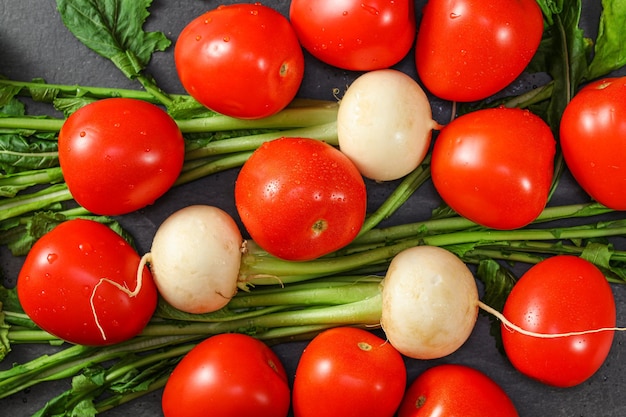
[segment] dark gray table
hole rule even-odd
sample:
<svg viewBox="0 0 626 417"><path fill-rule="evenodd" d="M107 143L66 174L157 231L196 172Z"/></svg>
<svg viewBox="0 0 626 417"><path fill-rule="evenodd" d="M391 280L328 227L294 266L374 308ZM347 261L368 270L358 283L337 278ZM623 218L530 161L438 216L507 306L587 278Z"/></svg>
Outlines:
<svg viewBox="0 0 626 417"><path fill-rule="evenodd" d="M40 76L52 83L138 88L136 84L128 80L109 62L85 48L62 25L52 0L1 0L0 5L0 74L13 79L26 80ZM624 335L617 333L611 354L602 368L588 381L577 387L566 389L553 389L534 382L517 373L496 350L489 332L487 319L481 315L470 339L457 353L436 361L407 360L408 374L411 381L423 370L438 363L460 363L470 365L488 374L510 394L522 417L547 416L626 416L626 376L622 362ZM151 239L160 223L173 211L193 203L215 204L235 214L232 192L236 171L228 171L173 190L151 207L121 218L121 223L135 236L141 253L148 250ZM206 10L231 1L181 0L174 1L154 0L146 29L162 31L173 40L188 21ZM333 88L345 88L358 74L328 67L308 57L305 78L300 95L307 98L333 99ZM47 399L68 388L68 380L57 383L43 384L0 401L0 416L29 416L44 404ZM431 187L424 187L394 217L394 222L413 221L426 218L439 201ZM183 92L177 79L171 49L165 53L157 53L151 62L150 71L167 92ZM104 414L110 417L125 416L161 416L160 391ZM299 342L274 346L292 377L305 342ZM14 285L22 260L13 257L3 248L0 252L0 266L9 284ZM46 352L48 347L17 346L0 367L5 368L12 362L19 362ZM581 190L570 181L564 180L555 199L555 203L575 202L585 198ZM587 36L594 36L600 1L586 0L584 18ZM626 286L613 286L618 308L618 324L626 324ZM391 189L391 185L370 185L370 207L375 207ZM443 123L450 116L448 103L433 101L435 118ZM396 67L415 76L412 54ZM267 0L265 4L287 13L290 2ZM418 11L426 0L417 0Z"/></svg>

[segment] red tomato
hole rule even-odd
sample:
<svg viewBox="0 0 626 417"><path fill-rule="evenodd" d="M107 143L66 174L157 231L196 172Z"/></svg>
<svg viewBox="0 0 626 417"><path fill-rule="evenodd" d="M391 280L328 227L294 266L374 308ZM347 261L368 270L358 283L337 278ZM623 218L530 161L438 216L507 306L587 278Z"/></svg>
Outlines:
<svg viewBox="0 0 626 417"><path fill-rule="evenodd" d="M539 333L564 333L616 327L616 308L611 288L601 271L590 262L574 256L558 255L541 262L529 269L516 284L508 297L503 310L504 316L513 323L526 330ZM507 355L514 367L524 374L543 383L559 387L570 387L581 383L593 375L604 362L611 348L614 332L610 331L574 336L551 338L543 338L521 334L502 324L503 344Z"/></svg>
<svg viewBox="0 0 626 417"><path fill-rule="evenodd" d="M222 5L199 16L188 24L180 34L175 46L174 54L176 67L182 85L198 102L215 111L233 117L251 119L269 116L283 109L296 95L304 75L304 56L296 35L288 20L278 12L259 3Z"/></svg>
<svg viewBox="0 0 626 417"><path fill-rule="evenodd" d="M235 185L235 202L240 217L251 238L265 250L277 257L290 260L304 260L313 259L329 253L350 243L358 233L365 219L367 194L364 181L355 165L339 150L323 142L305 138L282 138L265 143L257 149L241 169Z"/></svg>
<svg viewBox="0 0 626 417"><path fill-rule="evenodd" d="M295 417L330 417L373 416L380 417L393 416L402 399L406 385L406 369L402 356L391 344L372 333L361 329L349 327L339 327L322 332L309 343L303 352L297 366L293 388L293 409Z"/></svg>
<svg viewBox="0 0 626 417"><path fill-rule="evenodd" d="M464 365L450 364L444 364L432 367L420 374L410 385L405 394L398 412L398 417L428 417L451 416L476 417L517 417L518 413L513 403L505 391L490 378L482 372Z"/></svg>
<svg viewBox="0 0 626 417"><path fill-rule="evenodd" d="M594 199L607 207L617 210L626 210L626 158L626 97L623 92L626 87L626 77L601 80L586 86L568 104L562 116L560 127L560 141L565 161L577 182Z"/></svg>
<svg viewBox="0 0 626 417"><path fill-rule="evenodd" d="M104 224L89 220L76 219L61 223L37 241L28 254L18 277L17 292L19 300L26 314L41 328L58 337L72 343L87 345L108 345L126 340L140 333L151 318L157 303L157 291L148 268L144 268L139 292L132 297L128 292L137 289L137 274L140 258L136 251L119 235ZM123 291L111 282L128 289Z"/></svg>
<svg viewBox="0 0 626 417"><path fill-rule="evenodd" d="M416 64L419 77L427 89L435 95L446 100L466 102L479 100L495 94L515 80L524 70L537 50L543 34L543 14L535 0L429 0L422 11L422 17L417 36L416 47Z"/></svg>
<svg viewBox="0 0 626 417"><path fill-rule="evenodd" d="M292 0L290 7L290 20L303 47L315 57L328 64L348 70L365 71L390 67L404 58L412 47L416 32L416 24L413 0L398 0L394 1L380 0L368 1L367 4L359 0L319 0L315 1L305 0Z"/></svg>
<svg viewBox="0 0 626 417"><path fill-rule="evenodd" d="M536 219L546 205L552 179L556 143L549 127L542 119L526 110L503 108L497 108L477 111L460 116L442 129L434 144L431 169L433 183L444 201L459 214L481 225L498 229L515 229L526 225Z"/></svg>
<svg viewBox="0 0 626 417"><path fill-rule="evenodd" d="M60 131L58 139L59 159L66 183L75 200L90 212L103 215L118 215L128 213L149 205L171 188L181 171L184 158L184 142L182 134L174 121L165 111L154 105L143 101L125 98L110 98L91 103L74 112L66 121Z"/></svg>
<svg viewBox="0 0 626 417"><path fill-rule="evenodd" d="M240 417L245 416L268 417L285 417L289 411L290 393L286 372L278 357L269 347L259 340L247 335L232 333L213 336L196 345L177 365L167 381L162 398L162 408L165 417Z"/></svg>

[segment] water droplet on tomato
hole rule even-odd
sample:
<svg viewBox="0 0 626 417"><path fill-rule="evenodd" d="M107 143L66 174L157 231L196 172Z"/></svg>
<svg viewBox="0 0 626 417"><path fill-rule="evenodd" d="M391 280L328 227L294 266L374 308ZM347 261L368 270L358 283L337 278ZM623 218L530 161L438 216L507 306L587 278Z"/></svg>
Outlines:
<svg viewBox="0 0 626 417"><path fill-rule="evenodd" d="M202 39L201 35L197 35L195 39L196 41L200 41Z"/></svg>
<svg viewBox="0 0 626 417"><path fill-rule="evenodd" d="M223 39L224 42L228 42L230 41L230 37L228 36L224 36Z"/></svg>
<svg viewBox="0 0 626 417"><path fill-rule="evenodd" d="M259 15L258 14L258 10L251 10L251 11L250 13L255 16Z"/></svg>
<svg viewBox="0 0 626 417"><path fill-rule="evenodd" d="M348 15L348 11L343 11L342 14L343 16L347 16Z"/></svg>
<svg viewBox="0 0 626 417"><path fill-rule="evenodd" d="M363 3L362 2L361 6L363 9L370 13L374 15L379 15L379 13L380 13L378 9L372 6L367 5Z"/></svg>
<svg viewBox="0 0 626 417"><path fill-rule="evenodd" d="M457 13L453 12L451 12L449 16L451 20L452 19L455 19L460 17L461 15Z"/></svg>
<svg viewBox="0 0 626 417"><path fill-rule="evenodd" d="M80 137L84 137L86 136L86 132L85 131L81 131L79 134Z"/></svg>
<svg viewBox="0 0 626 417"><path fill-rule="evenodd" d="M48 263L51 264L55 262L58 258L58 254L54 253L49 253L46 258Z"/></svg>
<svg viewBox="0 0 626 417"><path fill-rule="evenodd" d="M89 243L80 243L78 246L80 251L86 254L87 254L93 250L93 248L91 244Z"/></svg>

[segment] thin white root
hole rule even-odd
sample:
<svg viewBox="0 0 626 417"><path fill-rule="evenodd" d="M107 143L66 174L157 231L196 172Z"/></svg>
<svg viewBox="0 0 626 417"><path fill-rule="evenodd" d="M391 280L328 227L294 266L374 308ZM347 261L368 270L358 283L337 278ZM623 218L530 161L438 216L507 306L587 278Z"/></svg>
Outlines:
<svg viewBox="0 0 626 417"><path fill-rule="evenodd" d="M530 331L522 328L508 320L503 314L491 307L481 301L478 301L479 307L483 310L499 319L503 323L505 327L511 331L515 331L528 336L547 339L550 338L560 338L573 336L577 336L595 333L599 333L609 331L626 331L626 328L622 327L606 327L581 331L568 332L562 333L542 333Z"/></svg>
<svg viewBox="0 0 626 417"><path fill-rule="evenodd" d="M107 278L101 278L93 289L90 298L90 306L95 323L104 341L107 340L106 334L100 323L96 310L94 300L97 288L105 282L111 284L131 298L137 296L142 288L143 278L143 272L145 265L151 261L151 254L147 252L140 260L137 271L136 280L136 288L132 291L125 285L120 284Z"/></svg>

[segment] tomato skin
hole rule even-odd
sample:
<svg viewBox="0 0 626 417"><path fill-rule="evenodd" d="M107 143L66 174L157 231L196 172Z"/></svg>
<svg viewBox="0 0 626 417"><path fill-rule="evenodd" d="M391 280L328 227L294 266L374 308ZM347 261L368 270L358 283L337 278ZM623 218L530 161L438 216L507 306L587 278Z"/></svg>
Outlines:
<svg viewBox="0 0 626 417"><path fill-rule="evenodd" d="M231 333L212 336L195 346L177 365L167 381L162 398L162 408L165 417L202 417L206 416L225 417L257 416L262 417L284 417L288 414L290 402L290 392L285 370L278 357L269 347L259 340L244 334Z"/></svg>
<svg viewBox="0 0 626 417"><path fill-rule="evenodd" d="M525 69L537 50L543 34L543 14L535 0L429 0L422 11L422 17L417 35L415 60L419 77L429 91L442 99L464 102L481 100L498 92L515 80Z"/></svg>
<svg viewBox="0 0 626 417"><path fill-rule="evenodd" d="M439 194L448 205L459 214L481 225L497 229L513 229L525 226L537 218L546 205L552 179L556 142L550 128L542 119L526 110L505 108L496 108L475 111L459 117L444 127L437 138L433 148L431 169L433 182Z"/></svg>
<svg viewBox="0 0 626 417"><path fill-rule="evenodd" d="M586 86L573 97L566 107L562 116L560 127L560 140L564 159L570 171L579 184L593 199L610 208L617 210L626 210L626 164L623 157L626 153L626 98L623 93L626 83L626 77L599 80Z"/></svg>
<svg viewBox="0 0 626 417"><path fill-rule="evenodd" d="M355 165L339 150L321 141L305 138L281 138L262 144L242 166L235 185L235 202L240 218L251 237L257 244L274 256L290 260L305 260L317 258L347 245L358 233L364 221L367 207L366 202L367 195L364 180Z"/></svg>
<svg viewBox="0 0 626 417"><path fill-rule="evenodd" d="M175 64L181 82L186 91L199 102L210 109L229 116L246 119L267 117L283 109L295 96L304 76L304 55L293 28L285 17L276 11L259 3L243 4L222 5L199 16L188 24L180 34L174 49Z"/></svg>
<svg viewBox="0 0 626 417"><path fill-rule="evenodd" d="M512 401L505 391L494 381L482 372L468 366L457 364L444 364L431 367L422 373L409 385L398 411L398 417L427 417L450 416L477 417L517 417L518 413Z"/></svg>
<svg viewBox="0 0 626 417"><path fill-rule="evenodd" d="M416 32L416 23L413 1L407 0L394 1L376 0L368 2L366 6L362 1L348 0L318 0L314 2L307 0L292 0L289 15L292 24L303 47L314 56L327 64L347 70L364 71L387 68L397 63L405 57L413 45Z"/></svg>
<svg viewBox="0 0 626 417"><path fill-rule="evenodd" d="M349 327L340 327L324 331L316 336L305 348L296 369L293 390L293 409L295 417L308 417L393 416L402 399L406 385L406 369L402 356L389 343L372 333L362 329Z"/></svg>
<svg viewBox="0 0 626 417"><path fill-rule="evenodd" d="M184 158L184 142L182 134L173 119L164 111L155 105L143 101L126 98L109 98L88 104L70 115L61 128L58 139L59 161L67 185L75 200L92 213L104 215L121 215L137 210L151 204L171 188L181 171Z"/></svg>
<svg viewBox="0 0 626 417"><path fill-rule="evenodd" d="M556 255L533 266L520 278L507 298L503 311L504 316L513 323L527 330L542 333L562 333L615 327L616 319L615 301L610 286L601 271L590 262L572 255ZM531 378L556 387L570 387L582 383L594 374L604 362L609 353L614 335L613 330L583 335L547 339L524 335L507 328L503 323L502 328L503 344L507 355L515 368Z"/></svg>
<svg viewBox="0 0 626 417"><path fill-rule="evenodd" d="M38 240L27 255L17 281L17 290L19 301L27 315L41 328L71 343L87 345L107 345L121 342L139 334L151 318L157 303L157 291L148 268L143 269L141 289L133 298L108 282L100 282L104 277L126 287L131 291L137 287L136 277L140 259L136 251L119 235L104 224L84 219L73 219L60 224ZM95 315L90 301L93 294Z"/></svg>

